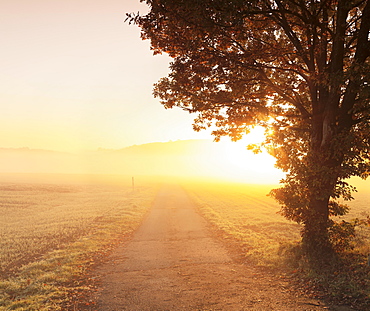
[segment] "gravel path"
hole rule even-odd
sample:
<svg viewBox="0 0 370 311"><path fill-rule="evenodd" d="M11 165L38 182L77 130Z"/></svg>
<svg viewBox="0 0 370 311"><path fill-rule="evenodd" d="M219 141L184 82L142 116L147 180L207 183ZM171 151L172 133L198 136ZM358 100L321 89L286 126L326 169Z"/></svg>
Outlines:
<svg viewBox="0 0 370 311"><path fill-rule="evenodd" d="M168 185L161 189L151 210L139 229L135 233L130 241L124 243L115 250L105 263L99 266L96 272L102 282L97 303L98 310L107 311L138 310L142 311L149 310L157 311L166 310L311 310L341 310L340 308L326 307L321 301L299 297L291 290L287 281L275 277L240 262L231 255L220 241L213 237L205 220L198 215L185 193L180 187Z"/></svg>

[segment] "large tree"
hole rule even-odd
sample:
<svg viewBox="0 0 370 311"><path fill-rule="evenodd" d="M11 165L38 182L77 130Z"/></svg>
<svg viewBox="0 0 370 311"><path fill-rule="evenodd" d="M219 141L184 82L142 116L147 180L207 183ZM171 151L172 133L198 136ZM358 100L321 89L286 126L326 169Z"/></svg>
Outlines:
<svg viewBox="0 0 370 311"><path fill-rule="evenodd" d="M370 163L370 43L369 39L370 19L370 1L362 0L145 0L150 9L146 15L129 14L128 19L140 26L143 39L150 39L154 54L167 53L173 58L168 77L163 78L155 85L154 92L166 108L178 107L195 114L194 129L199 130L211 126L217 127L213 132L217 140L223 135L228 135L237 141L254 126L259 125L266 127L266 140L264 144L277 159L277 166L288 173L280 188L272 191L274 197L281 203L283 216L303 224L303 244L308 252L318 257L333 251L330 233L336 225L330 217L345 213L347 208L338 203L340 198L350 199L353 188L345 181L352 176L366 177L369 173Z"/></svg>

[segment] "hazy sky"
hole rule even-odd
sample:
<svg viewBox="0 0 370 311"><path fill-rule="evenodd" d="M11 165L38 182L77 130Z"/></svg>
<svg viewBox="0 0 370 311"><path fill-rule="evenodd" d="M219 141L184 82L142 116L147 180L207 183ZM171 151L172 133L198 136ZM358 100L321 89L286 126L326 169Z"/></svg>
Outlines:
<svg viewBox="0 0 370 311"><path fill-rule="evenodd" d="M168 73L168 58L164 56L153 56L149 48L149 42L141 40L138 27L124 23L125 12L146 12L146 6L137 0L2 0L0 4L0 103L1 107L0 120L0 147L25 147L69 151L103 148L120 148L135 144L182 139L211 137L206 133L196 133L192 131L192 116L178 109L165 110L152 95L153 84Z"/></svg>

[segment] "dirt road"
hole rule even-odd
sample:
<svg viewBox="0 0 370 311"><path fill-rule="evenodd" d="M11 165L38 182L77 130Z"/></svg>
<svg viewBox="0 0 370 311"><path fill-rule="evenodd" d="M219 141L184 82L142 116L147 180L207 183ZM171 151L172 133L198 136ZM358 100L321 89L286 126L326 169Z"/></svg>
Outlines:
<svg viewBox="0 0 370 311"><path fill-rule="evenodd" d="M274 278L234 259L220 241L214 238L204 219L198 215L182 189L176 186L165 186L159 193L149 214L130 241L117 248L106 263L98 268L97 273L100 277L102 286L97 305L100 311L146 310L270 310L341 310L327 307L315 300L298 297L291 291L286 281Z"/></svg>

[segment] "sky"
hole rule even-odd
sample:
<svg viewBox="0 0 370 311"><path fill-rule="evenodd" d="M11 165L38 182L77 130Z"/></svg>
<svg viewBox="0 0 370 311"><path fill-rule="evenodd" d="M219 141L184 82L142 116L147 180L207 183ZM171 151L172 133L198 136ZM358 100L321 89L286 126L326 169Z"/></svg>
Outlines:
<svg viewBox="0 0 370 311"><path fill-rule="evenodd" d="M66 152L86 156L86 152L101 149L121 149L133 145L193 139L213 139L209 131L193 132L192 125L194 116L178 108L166 110L152 94L153 84L169 73L169 57L165 55L154 55L150 49L150 42L141 40L139 27L124 22L127 13L138 11L143 15L149 10L146 5L137 0L0 0L0 110L0 148L20 148L41 149ZM223 142L228 155L221 155L210 152L209 158L218 157L218 162L226 165L224 169L229 176L241 175L240 163L245 170L251 171L250 167L258 168L254 176L261 175L261 167L265 168L265 175L278 173L273 166L274 161L265 154L258 158L246 149L247 140L236 145L227 138ZM274 177L275 183L280 177Z"/></svg>
<svg viewBox="0 0 370 311"><path fill-rule="evenodd" d="M179 109L165 109L152 95L153 84L168 73L169 58L165 55L153 56L149 42L140 40L140 31L138 27L124 22L127 12L146 12L147 6L137 0L8 0L0 2L0 38L1 42L0 57L0 148L15 148L24 147L72 152L102 148L115 149L137 144L175 140L212 138L208 132L195 133L192 129L193 116Z"/></svg>

